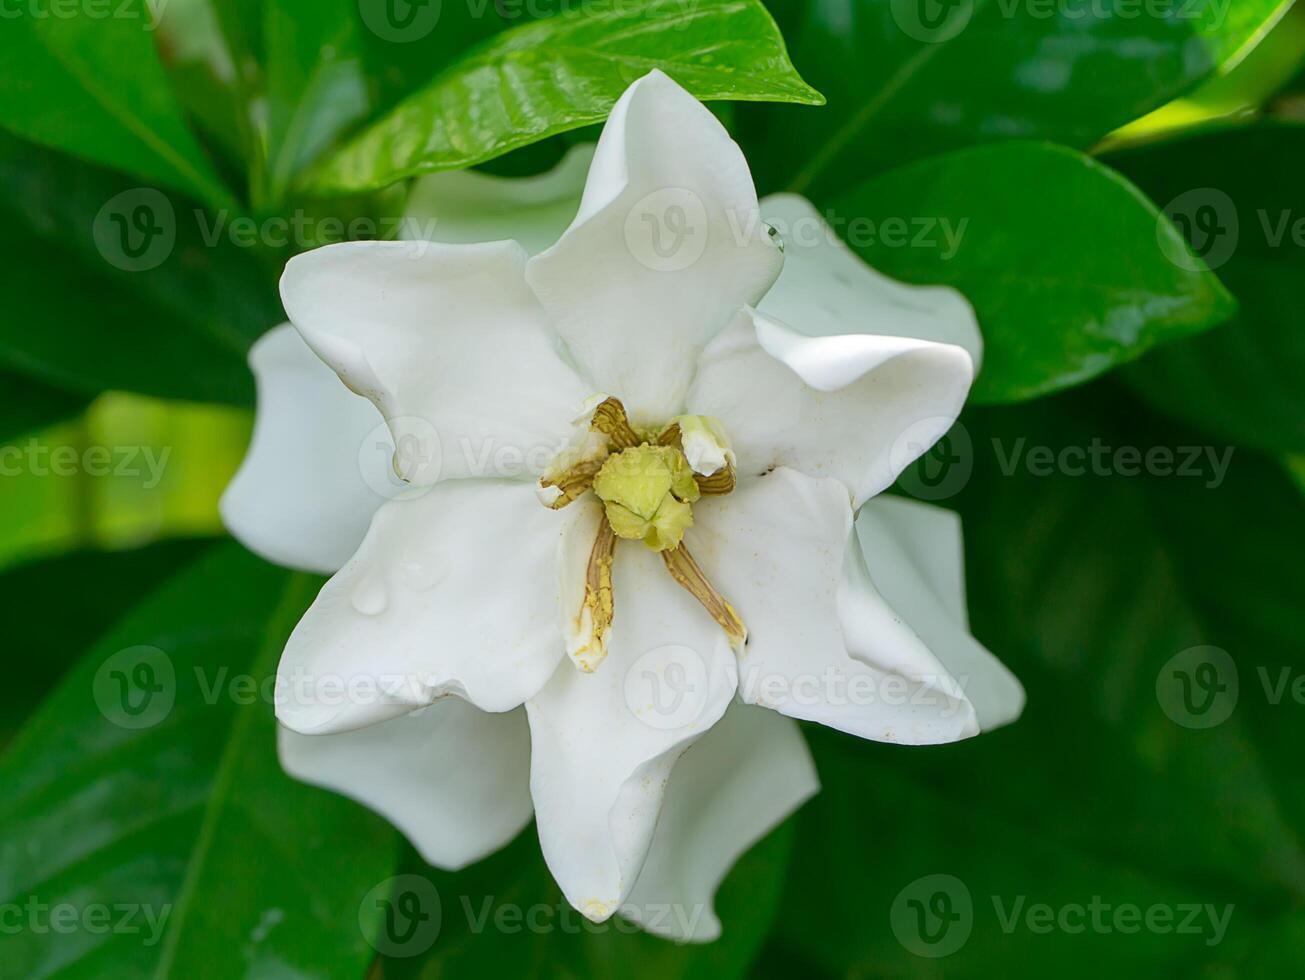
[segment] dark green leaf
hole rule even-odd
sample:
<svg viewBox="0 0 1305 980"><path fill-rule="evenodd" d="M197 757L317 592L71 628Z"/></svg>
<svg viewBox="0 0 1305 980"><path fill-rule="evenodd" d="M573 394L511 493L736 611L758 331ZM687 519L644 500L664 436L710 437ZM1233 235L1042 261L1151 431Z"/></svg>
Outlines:
<svg viewBox="0 0 1305 980"><path fill-rule="evenodd" d="M467 0L445 3L434 0L414 0L410 3L391 0L356 0L357 16L361 24L362 46L370 77L377 83L379 106L386 109L423 87L450 64L473 47L509 27L535 18L535 11L551 14L570 0Z"/></svg>
<svg viewBox="0 0 1305 980"><path fill-rule="evenodd" d="M205 540L173 540L134 550L115 552L84 550L18 566L0 574L0 590L11 608L24 610L22 617L12 617L7 626L6 641L17 654L9 658L10 674L0 693L0 744L4 743L87 646L144 595L197 555ZM76 596L77 615L69 615L69 595Z"/></svg>
<svg viewBox="0 0 1305 980"><path fill-rule="evenodd" d="M701 100L787 101L818 105L821 97L794 72L774 23L758 0L712 0L686 5L677 0L603 1L510 29L446 69L429 85L308 172L304 189L325 194L375 189L416 174L471 166L535 141L602 120L626 86L653 68L662 68Z"/></svg>
<svg viewBox="0 0 1305 980"><path fill-rule="evenodd" d="M0 325L0 366L67 390L91 395L113 387L173 398L248 403L254 391L244 356L251 342L281 319L271 264L259 264L256 233L250 240L233 238L233 213L209 214L184 198L134 186L131 179L4 136L0 141L0 211L7 233L0 245L0 280L12 306Z"/></svg>
<svg viewBox="0 0 1305 980"><path fill-rule="evenodd" d="M35 924L6 939L6 968L25 978L59 977L361 976L372 954L359 927L359 904L368 889L391 873L396 849L393 831L352 802L292 781L278 770L271 705L263 698L285 638L316 589L319 580L274 569L227 545L180 575L129 615L71 672L0 760L0 896L23 907L76 908L79 925L65 933ZM124 907L135 910L127 928L92 927L89 910L108 907L116 924Z"/></svg>
<svg viewBox="0 0 1305 980"><path fill-rule="evenodd" d="M239 186L243 176L243 160L250 147L250 124L237 82L233 58L209 0L184 0L167 3L161 16L157 44L162 62L175 97L208 148L212 147L226 168L236 168L232 186Z"/></svg>
<svg viewBox="0 0 1305 980"><path fill-rule="evenodd" d="M964 420L972 448L973 477L956 501L965 517L969 599L975 632L1017 672L1028 690L1028 710L1016 726L957 745L923 750L869 744L826 733L812 734L825 790L801 813L793 877L779 921L783 944L839 976L937 976L958 977L1239 976L1243 956L1265 976L1289 976L1299 953L1287 926L1305 894L1305 853L1299 832L1305 807L1296 751L1304 706L1290 694L1275 702L1271 691L1281 676L1301 677L1305 594L1297 568L1305 540L1305 502L1272 463L1238 450L1225 474L1197 434L1167 427L1117 386L1102 384L1030 407L975 411ZM972 899L971 934L947 959L932 961L915 951L944 951L922 940L913 898L926 903L943 887L919 880L934 874L957 878ZM1194 678L1195 662L1174 657L1205 644L1224 649L1230 658L1187 707L1178 670ZM1167 927L1152 927L1139 917L1153 905L1172 916ZM1210 924L1206 904L1229 916L1225 937ZM1025 917L1045 902L1052 922ZM1191 469L1184 467L1186 445L1201 453ZM924 923L948 940L954 934L929 918ZM953 912L960 910L959 890L948 883ZM1187 905L1202 906L1184 931ZM1131 906L1136 924L1114 917ZM1092 902L1105 906L1093 923Z"/></svg>
<svg viewBox="0 0 1305 980"><path fill-rule="evenodd" d="M294 176L348 127L365 116L371 102L363 66L357 0L273 0L266 5L264 32L267 98L267 182L270 203L282 200Z"/></svg>
<svg viewBox="0 0 1305 980"><path fill-rule="evenodd" d="M219 207L232 203L183 121L154 48L153 34L160 6L141 0L116 0L112 3L63 5L56 11L39 4L19 5L5 14L5 30L0 33L0 124L22 136L184 191Z"/></svg>
<svg viewBox="0 0 1305 980"><path fill-rule="evenodd" d="M1013 401L1037 396L1083 381L1133 359L1155 345L1205 329L1229 317L1236 305L1218 281L1190 251L1180 235L1133 186L1109 169L1072 150L1044 144L1007 143L945 154L873 179L835 202L830 213L845 225L849 244L874 266L895 277L918 283L944 283L958 288L976 308L985 343L984 364L973 393L979 402Z"/></svg>
<svg viewBox="0 0 1305 980"><path fill-rule="evenodd" d="M1170 101L1256 40L1291 4L1282 0L1185 0L1173 3L1060 3L1036 0L810 0L801 31L790 39L796 65L830 102L819 112L774 111L764 152L753 154L763 188L796 190L822 201L878 172L935 153L972 144L1012 138L1051 140L1086 149L1112 130Z"/></svg>
<svg viewBox="0 0 1305 980"><path fill-rule="evenodd" d="M0 441L7 440L68 419L79 413L87 405L88 397L74 395L11 372L0 370L0 389L4 394L4 401L0 408Z"/></svg>
<svg viewBox="0 0 1305 980"><path fill-rule="evenodd" d="M1239 300L1240 314L1225 326L1200 337L1157 351L1134 366L1127 375L1135 389L1154 404L1223 438L1278 452L1305 452L1305 336L1299 326L1305 298L1305 125L1263 123L1249 127L1223 129L1116 154L1109 159L1166 209Z"/></svg>

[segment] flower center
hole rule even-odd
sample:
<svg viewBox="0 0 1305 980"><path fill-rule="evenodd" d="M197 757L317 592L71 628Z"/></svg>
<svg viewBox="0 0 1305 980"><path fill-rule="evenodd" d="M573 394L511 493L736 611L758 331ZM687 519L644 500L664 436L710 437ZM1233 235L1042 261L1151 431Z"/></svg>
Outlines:
<svg viewBox="0 0 1305 980"><path fill-rule="evenodd" d="M655 552L679 547L685 531L693 522L691 504L702 495L682 450L674 446L645 443L608 456L592 481L593 493L604 502L606 518L619 538L641 541Z"/></svg>
<svg viewBox="0 0 1305 980"><path fill-rule="evenodd" d="M612 569L617 540L636 540L661 555L670 575L697 599L727 634L736 651L746 642L747 630L728 601L710 583L681 541L693 521L692 504L703 496L728 494L735 486L734 455L719 421L709 416L679 416L659 430L636 430L618 398L606 398L594 408L587 438L561 454L540 482L543 502L555 510L566 506L591 489L605 510L586 568L584 596L568 637L568 653L582 670L592 671L605 656L614 614Z"/></svg>

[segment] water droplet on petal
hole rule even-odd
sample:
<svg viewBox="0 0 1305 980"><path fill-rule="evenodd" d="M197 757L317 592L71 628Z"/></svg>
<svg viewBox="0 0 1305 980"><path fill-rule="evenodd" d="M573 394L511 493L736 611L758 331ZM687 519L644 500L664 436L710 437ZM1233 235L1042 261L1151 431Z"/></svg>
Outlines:
<svg viewBox="0 0 1305 980"><path fill-rule="evenodd" d="M400 560L398 566L401 581L413 591L425 591L432 588L445 578L449 570L448 563L440 555L418 556L406 553Z"/></svg>
<svg viewBox="0 0 1305 980"><path fill-rule="evenodd" d="M379 576L373 573L367 573L361 579L350 594L350 600L354 609L363 615L372 616L380 615L387 608L388 600L384 585Z"/></svg>

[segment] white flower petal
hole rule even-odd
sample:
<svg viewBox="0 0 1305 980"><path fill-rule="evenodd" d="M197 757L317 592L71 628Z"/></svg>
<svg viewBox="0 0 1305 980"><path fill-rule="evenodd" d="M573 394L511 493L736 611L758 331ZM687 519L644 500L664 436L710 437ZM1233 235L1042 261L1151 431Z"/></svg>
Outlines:
<svg viewBox="0 0 1305 980"><path fill-rule="evenodd" d="M904 618L963 687L976 712L980 728L985 731L1014 721L1021 713L1025 700L1023 688L1013 674L970 634L965 604L962 538L960 518L947 510L903 498L881 497L868 502L859 513L855 527L874 588Z"/></svg>
<svg viewBox="0 0 1305 980"><path fill-rule="evenodd" d="M637 882L621 912L641 924L648 931L675 941L709 942L719 937L722 928L713 908L714 894L737 858L777 826L820 788L815 766L796 722L773 712L735 702L712 729L689 748L675 765L650 851Z"/></svg>
<svg viewBox="0 0 1305 980"><path fill-rule="evenodd" d="M529 793L529 732L523 710L491 715L457 698L448 698L415 712L357 731L331 735L302 735L281 727L278 740L281 765L292 777L339 792L380 813L405 835L429 864L454 871L495 851L516 837L530 820L532 809Z"/></svg>
<svg viewBox="0 0 1305 980"><path fill-rule="evenodd" d="M733 494L700 500L686 541L711 582L730 601L748 628L748 641L739 661L739 686L743 700L866 738L910 744L947 742L977 734L974 712L959 684L920 639L874 590L858 549L852 547L852 511L845 487L831 479L816 480L782 467L765 476L742 482Z"/></svg>
<svg viewBox="0 0 1305 980"><path fill-rule="evenodd" d="M526 276L593 388L620 397L636 423L659 423L678 413L700 349L741 305L757 302L775 280L783 258L761 221L752 180L743 154L709 110L658 70L632 84L614 107L600 139L577 217L555 245L529 261Z"/></svg>
<svg viewBox="0 0 1305 980"><path fill-rule="evenodd" d="M953 344L966 348L977 368L981 361L982 339L972 307L956 289L944 286L916 286L894 280L873 269L848 248L809 201L795 194L778 194L761 200L762 215L777 231L785 243L785 262L780 278L757 307L764 315L794 325L809 336L828 336L860 331Z"/></svg>
<svg viewBox="0 0 1305 980"><path fill-rule="evenodd" d="M588 392L557 354L556 341L522 275L525 253L513 242L455 245L424 242L352 242L326 246L290 259L280 286L288 314L309 344L353 390L373 400L390 423L397 444L396 469L408 481L426 486L440 479L472 476L535 479L570 432L569 418Z"/></svg>
<svg viewBox="0 0 1305 980"><path fill-rule="evenodd" d="M607 656L594 673L585 673L565 660L546 687L527 702L532 738L531 784L543 856L569 902L592 920L602 921L616 911L634 885L650 844L668 776L680 753L722 716L736 688L735 660L722 631L694 599L669 576L660 557L635 542L620 542L614 566L615 615Z"/></svg>
<svg viewBox="0 0 1305 980"><path fill-rule="evenodd" d="M286 323L268 332L253 345L248 358L257 383L258 404L251 444L240 468L221 498L220 509L225 525L247 548L274 563L309 571L330 573L342 566L359 546L372 516L385 498L371 488L385 483L387 464L382 454L359 454L367 436L383 423L373 404L349 391L305 343L292 326Z"/></svg>
<svg viewBox="0 0 1305 980"><path fill-rule="evenodd" d="M719 416L735 450L742 475L755 475L777 466L791 467L814 477L838 478L849 488L857 505L891 485L904 468L948 431L963 406L973 376L970 356L960 347L909 338L862 334L810 338L751 309L743 309L705 351L687 401L693 412Z"/></svg>
<svg viewBox="0 0 1305 980"><path fill-rule="evenodd" d="M393 501L380 508L357 554L328 582L291 635L279 666L277 717L285 726L307 734L346 731L387 720L448 694L457 694L486 711L505 711L524 702L547 682L564 653L558 622L558 554L573 516L541 507L531 487L520 483L463 480L440 483L420 497Z"/></svg>
<svg viewBox="0 0 1305 980"><path fill-rule="evenodd" d="M502 177L472 170L449 171L421 177L414 184L407 201L402 238L452 243L469 243L514 240L533 255L555 243L577 212L594 148L593 143L573 146L551 171L527 178Z"/></svg>

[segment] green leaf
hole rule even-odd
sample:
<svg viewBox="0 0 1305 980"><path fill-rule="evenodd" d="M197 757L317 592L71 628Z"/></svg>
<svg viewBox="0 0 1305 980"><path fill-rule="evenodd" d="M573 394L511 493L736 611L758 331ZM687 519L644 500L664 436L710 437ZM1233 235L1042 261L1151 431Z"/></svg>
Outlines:
<svg viewBox="0 0 1305 980"><path fill-rule="evenodd" d="M419 174L474 165L529 143L603 120L626 86L652 69L660 67L701 100L789 101L816 105L822 100L793 70L773 21L758 0L710 0L688 5L676 0L601 1L508 30L449 67L428 85L307 173L304 190L325 195L370 190Z"/></svg>
<svg viewBox="0 0 1305 980"><path fill-rule="evenodd" d="M553 13L569 0L471 0L455 3L415 0L410 4L395 3L391 0L356 0L357 17L362 26L362 50L371 77L376 83L379 108L387 110L428 83L446 67L473 47L510 26Z"/></svg>
<svg viewBox="0 0 1305 980"><path fill-rule="evenodd" d="M1305 806L1297 752L1302 704L1270 693L1282 675L1301 677L1305 595L1297 565L1305 543L1305 502L1273 463L1238 450L1225 473L1210 460L1200 436L1165 425L1117 385L1104 383L1028 407L976 410L962 420L971 445L972 478L955 500L965 520L969 606L976 634L1019 675L1029 693L1026 713L1014 726L955 745L922 750L870 744L826 732L812 734L824 790L799 816L799 843L780 921L779 942L838 976L925 976L970 977L1237 976L1241 956L1260 957L1261 976L1289 975L1300 951L1279 936L1305 896L1305 854L1300 833ZM956 877L972 898L971 935L943 961L924 958L911 898L930 899L911 883L938 874ZM1232 658L1188 710L1177 669L1193 677L1194 661L1174 661L1181 652L1209 644ZM1117 910L1157 905L1174 916L1167 930L1114 919ZM1178 930L1188 903L1233 911L1220 938L1202 909L1194 931ZM1171 454L1187 445L1200 453L1192 471ZM1052 909L1051 925L1024 917L1043 902ZM1094 900L1106 907L1097 926L1088 910ZM828 895L855 896L850 902L813 900ZM1097 464L1084 453L1102 445Z"/></svg>
<svg viewBox="0 0 1305 980"><path fill-rule="evenodd" d="M7 440L74 417L86 407L88 397L74 395L11 372L0 370L0 388L4 393L4 402L0 406L0 441Z"/></svg>
<svg viewBox="0 0 1305 980"><path fill-rule="evenodd" d="M246 404L252 401L253 385L244 357L251 342L281 319L271 266L261 264L254 248L230 233L237 216L228 211L211 215L182 197L134 186L131 179L7 137L0 137L0 214L6 234L0 242L0 284L11 301L10 314L0 321L0 366L62 389L87 395L110 389L132 390L164 397Z"/></svg>
<svg viewBox="0 0 1305 980"><path fill-rule="evenodd" d="M706 946L677 944L650 936L620 918L594 925L569 906L543 863L535 830L530 827L510 846L457 875L436 870L412 857L406 873L421 875L436 887L442 913L438 938L424 957L407 961L385 960L384 976L393 980L474 977L622 977L631 980L731 980L744 976L770 928L780 901L793 838L792 820L778 827L742 857L721 886L715 903L723 925L722 938Z"/></svg>
<svg viewBox="0 0 1305 980"><path fill-rule="evenodd" d="M5 16L5 30L0 33L0 125L27 138L189 193L219 207L233 202L187 128L170 90L152 40L159 9L144 0L116 0L112 3L63 5L58 12L35 5L22 5Z"/></svg>
<svg viewBox="0 0 1305 980"><path fill-rule="evenodd" d="M158 543L144 548L117 552L82 550L5 570L0 576L0 589L11 608L24 610L24 616L11 618L6 630L6 640L11 649L24 651L21 657L10 658L7 682L0 690L0 746L6 742L84 649L122 615L124 611L198 554L207 541L187 539ZM69 593L78 595L77 616L67 615Z"/></svg>
<svg viewBox="0 0 1305 980"><path fill-rule="evenodd" d="M125 393L110 393L95 399L79 418L11 440L0 448L4 469L0 487L0 567L77 550L131 548L158 539L218 535L224 531L218 513L219 496L238 468L248 445L253 416L243 409L189 402L165 402Z"/></svg>
<svg viewBox="0 0 1305 980"><path fill-rule="evenodd" d="M238 87L233 57L218 23L215 9L210 0L170 0L162 10L158 30L157 46L175 98L207 148L219 155L223 167L240 173L245 156L251 152L251 130L245 102Z"/></svg>
<svg viewBox="0 0 1305 980"><path fill-rule="evenodd" d="M945 154L873 179L833 203L829 213L847 224L848 243L868 262L888 274L914 283L941 283L957 287L975 307L985 344L984 363L972 396L981 403L1028 399L1086 380L1138 356L1155 345L1203 330L1231 315L1235 302L1149 201L1117 174L1070 149L1035 143L1006 143Z"/></svg>
<svg viewBox="0 0 1305 980"><path fill-rule="evenodd" d="M0 760L0 823L0 893L7 904L76 908L84 924L92 908L135 909L128 929L82 926L67 934L34 926L6 939L6 966L22 977L235 976L361 976L372 954L359 928L359 905L369 889L391 873L396 850L393 831L349 800L290 781L277 767L272 707L257 693L272 674L285 637L316 589L318 580L272 568L232 546L223 546L180 575L129 615L72 671Z"/></svg>
<svg viewBox="0 0 1305 980"><path fill-rule="evenodd" d="M371 103L363 64L357 0L273 0L266 5L264 35L266 67L267 121L267 175L269 202L275 204L283 199L294 176L351 125L365 117Z"/></svg>
<svg viewBox="0 0 1305 980"><path fill-rule="evenodd" d="M786 188L822 200L876 173L941 151L1008 138L1048 140L1086 149L1114 129L1172 100L1257 40L1290 7L1290 0L1189 0L1167 4L1059 3L1037 0L809 0L802 29L790 39L796 65L830 100L826 110L804 113L780 109L772 113L764 152L753 153L761 184L766 190Z"/></svg>
<svg viewBox="0 0 1305 980"><path fill-rule="evenodd" d="M1240 315L1219 329L1157 352L1140 361L1126 375L1136 390L1158 407L1223 438L1275 452L1305 452L1305 341L1299 322L1305 292L1305 125L1262 123L1248 127L1226 128L1116 154L1109 159L1166 209L1239 300Z"/></svg>

